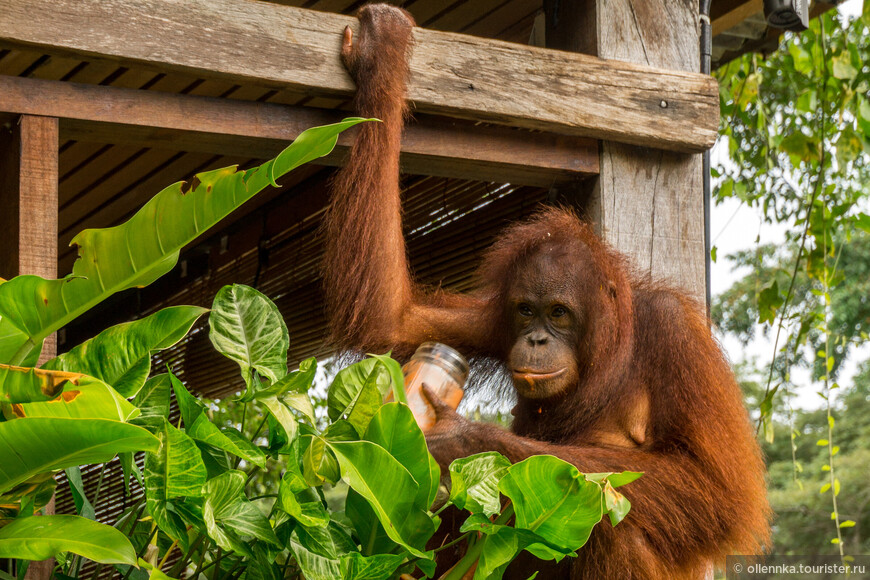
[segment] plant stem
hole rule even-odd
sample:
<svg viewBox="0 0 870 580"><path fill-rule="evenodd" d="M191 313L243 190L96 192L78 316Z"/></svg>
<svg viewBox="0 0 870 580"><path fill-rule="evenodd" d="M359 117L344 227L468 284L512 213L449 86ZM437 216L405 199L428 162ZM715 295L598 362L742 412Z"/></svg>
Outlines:
<svg viewBox="0 0 870 580"><path fill-rule="evenodd" d="M484 536L472 545L460 561L443 575L439 580L461 580L463 577L479 559L488 536Z"/></svg>

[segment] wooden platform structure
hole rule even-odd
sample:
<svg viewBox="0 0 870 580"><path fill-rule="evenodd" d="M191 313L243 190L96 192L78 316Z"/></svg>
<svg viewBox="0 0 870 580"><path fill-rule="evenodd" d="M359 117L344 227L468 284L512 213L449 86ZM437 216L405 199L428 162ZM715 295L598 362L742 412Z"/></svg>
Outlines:
<svg viewBox="0 0 870 580"><path fill-rule="evenodd" d="M402 0L418 22L410 85L414 116L402 142L406 233L415 274L425 282L455 289L467 288L479 254L506 223L529 214L542 203L568 203L595 221L602 237L630 256L637 270L674 283L704 299L704 248L701 153L715 142L719 120L717 83L700 73L697 4L667 0ZM342 30L363 1L339 0L4 0L0 21L0 277L33 272L49 278L68 273L77 253L68 243L79 230L120 224L161 188L202 171L233 164L250 166L277 153L303 129L345 117L354 87L337 58ZM346 135L332 156L288 175L281 188L265 191L184 251L175 270L150 287L119 294L58 334L58 349L67 349L106 327L178 302L208 306L217 290L226 283L253 284L275 300L290 326L292 362L327 353L319 280L322 241L317 233L334 167L340 164L352 136ZM237 390L238 369L212 352L204 332L197 332L166 354L198 392L215 397ZM757 0L714 1L715 51L720 62L741 52L720 44L761 7ZM120 489L111 489L96 510L105 519L125 501ZM44 357L55 352L49 340Z"/></svg>

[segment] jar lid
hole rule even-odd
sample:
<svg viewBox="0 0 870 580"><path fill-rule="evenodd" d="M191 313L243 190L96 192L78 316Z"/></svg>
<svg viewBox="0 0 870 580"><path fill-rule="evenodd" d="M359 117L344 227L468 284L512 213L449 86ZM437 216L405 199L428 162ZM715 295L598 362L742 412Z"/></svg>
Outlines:
<svg viewBox="0 0 870 580"><path fill-rule="evenodd" d="M440 363L444 364L463 378L467 378L469 370L469 364L463 355L451 347L442 343L434 342L425 342L418 347L413 356L422 358L437 359Z"/></svg>

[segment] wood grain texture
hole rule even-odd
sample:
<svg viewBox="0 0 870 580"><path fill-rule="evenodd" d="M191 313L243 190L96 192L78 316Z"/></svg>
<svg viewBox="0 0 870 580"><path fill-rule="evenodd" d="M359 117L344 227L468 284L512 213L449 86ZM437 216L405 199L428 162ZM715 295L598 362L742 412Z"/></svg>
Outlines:
<svg viewBox="0 0 870 580"><path fill-rule="evenodd" d="M701 156L678 153L611 142L601 142L600 174L589 194L587 210L605 239L630 258L635 268L642 273L649 273L654 280L668 281L683 289L702 303L705 295L705 258ZM587 11L576 11L572 24L580 31L594 30L597 38L595 49L603 57L680 70L698 70L699 58L697 1L691 0L586 0ZM570 14L566 14L561 26L571 26ZM588 20L590 13L594 19L594 27Z"/></svg>
<svg viewBox="0 0 870 580"><path fill-rule="evenodd" d="M718 127L718 89L713 79L673 67L660 68L654 62L641 65L420 28L416 30L409 94L418 111L681 151L701 151L714 144ZM346 24L356 28L355 18L248 0L6 0L0 16L0 42L64 56L76 55L168 71L177 71L241 83L283 88L315 96L349 96L354 89L338 58L341 34ZM646 10L657 21L668 14ZM685 22L671 22L671 31ZM668 2L654 2L654 6L667 6Z"/></svg>
<svg viewBox="0 0 870 580"><path fill-rule="evenodd" d="M0 76L0 111L61 117L61 138L101 143L126 144L172 150L268 158L276 154L308 127L336 122L346 116L342 112L304 107L166 93L52 81ZM597 142L588 138L489 126L477 126L465 121L421 115L406 128L403 140L402 170L408 173L544 186L596 173L598 168ZM337 166L352 142L352 133L341 137L336 152L321 162Z"/></svg>
<svg viewBox="0 0 870 580"><path fill-rule="evenodd" d="M7 278L20 274L34 274L47 278L55 278L57 273L58 159L58 122L57 118L23 115L0 135L0 206L4 207L0 215L0 276ZM55 356L56 342L53 335L45 343L40 363Z"/></svg>

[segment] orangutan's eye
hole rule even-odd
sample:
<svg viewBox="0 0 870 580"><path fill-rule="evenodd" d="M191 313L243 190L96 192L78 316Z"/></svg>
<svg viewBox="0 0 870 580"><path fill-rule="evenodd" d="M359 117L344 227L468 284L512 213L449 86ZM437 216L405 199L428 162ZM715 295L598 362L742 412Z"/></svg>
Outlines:
<svg viewBox="0 0 870 580"><path fill-rule="evenodd" d="M563 306L555 306L552 310L551 317L556 318L560 318L568 313L567 309Z"/></svg>
<svg viewBox="0 0 870 580"><path fill-rule="evenodd" d="M528 304L522 303L518 305L518 310L519 314L523 316L528 317L532 316L533 314L532 308Z"/></svg>

